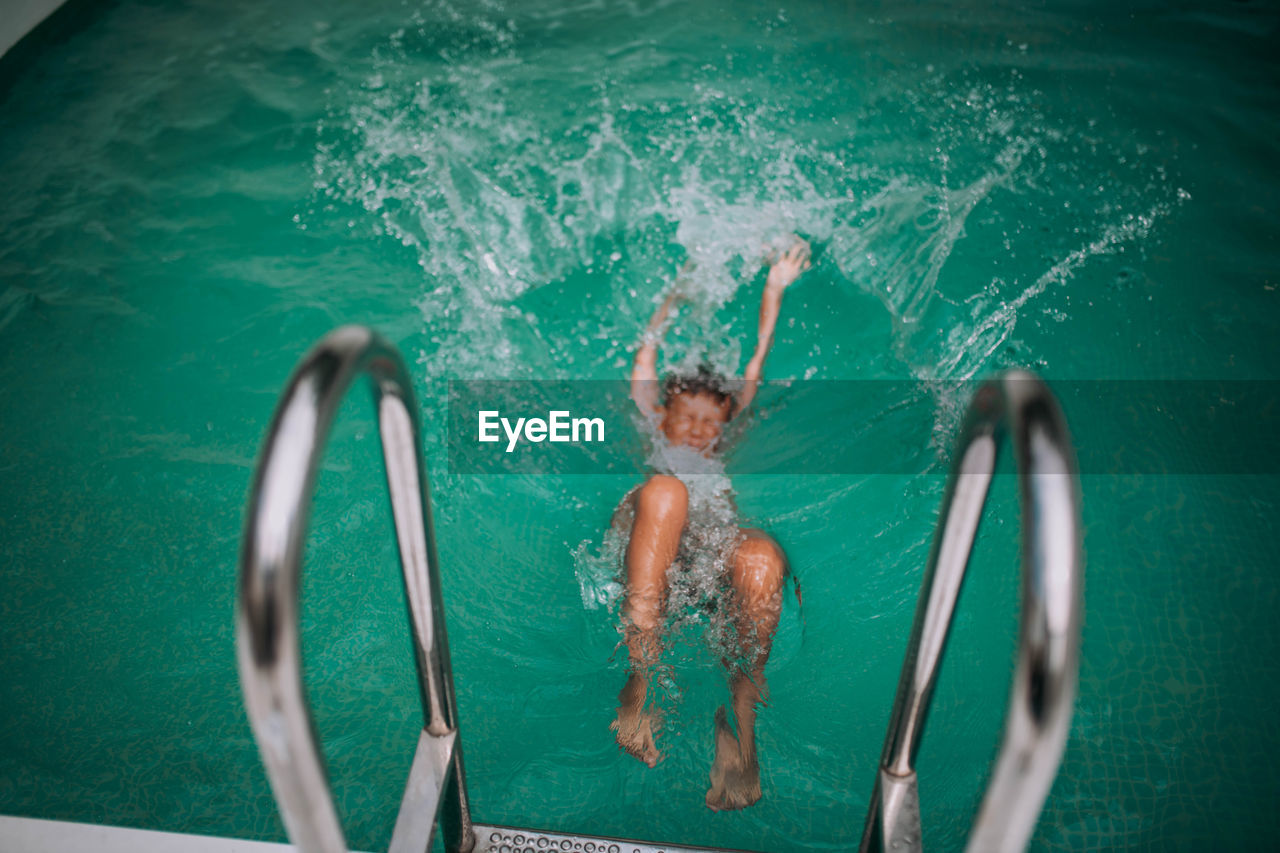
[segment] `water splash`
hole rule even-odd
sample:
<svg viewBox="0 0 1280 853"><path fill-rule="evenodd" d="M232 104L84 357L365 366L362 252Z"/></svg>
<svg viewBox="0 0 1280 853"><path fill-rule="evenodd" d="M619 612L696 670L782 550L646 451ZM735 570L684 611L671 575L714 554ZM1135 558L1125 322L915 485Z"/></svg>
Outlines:
<svg viewBox="0 0 1280 853"><path fill-rule="evenodd" d="M656 430L648 429L651 446L647 461L654 473L676 477L685 485L688 497L688 518L679 553L667 572L668 590L664 634L671 637L704 633L717 657L736 659L744 653L737 642L728 577L734 552L741 539L733 489L720 456L705 456L690 447L669 444ZM617 619L625 591L625 551L635 513L628 493L597 549L588 538L574 550L575 564L584 605L591 609L604 607Z"/></svg>
<svg viewBox="0 0 1280 853"><path fill-rule="evenodd" d="M851 325L889 322L878 373L913 378L928 390L979 377L1014 360L1035 367L1036 354L1016 346L1018 328L1072 319L1062 304L1027 318L1032 304L1047 293L1070 286L1091 260L1142 243L1182 199L1162 164L1147 164L1140 144L1043 107L1047 99L1016 70L925 71L903 86L858 89L797 57L794 74L773 76L766 64L715 65L660 38L663 16L648 8L605 51L607 69L568 63L555 35L561 17L529 13L516 22L497 3L465 13L436 2L375 51L371 74L336 93L315 158L316 189L328 207L318 215L339 216L414 251L424 275L416 302L424 320L420 371L429 379L462 376L547 378L622 375L645 319L676 279L690 301L669 329L663 369L705 360L724 373L737 373L754 324L731 309L758 276L766 249L795 231L811 239L818 253L812 277L879 301L881 316L785 315L817 342L802 376L831 377L820 343ZM580 545L577 562L584 605L615 607L620 593L615 570L622 543L606 536L598 549ZM951 436L964 400L932 389L936 399L935 436Z"/></svg>
<svg viewBox="0 0 1280 853"><path fill-rule="evenodd" d="M1117 222L1104 226L1100 235L1074 250L1058 261L1012 299L1000 301L996 306L976 306L972 312L972 324L966 328L954 330L949 337L949 356L938 365L938 376L966 381L971 379L990 364L992 356L1014 331L1023 308L1031 300L1041 295L1048 287L1060 285L1069 280L1073 273L1094 257L1114 253L1126 244L1139 242L1147 236L1156 222L1169 214L1172 204L1159 202L1144 214L1126 214ZM1190 197L1184 191L1178 194L1178 202Z"/></svg>
<svg viewBox="0 0 1280 853"><path fill-rule="evenodd" d="M747 78L768 96L745 97L731 80L673 78L655 90L643 52L630 51L619 72L588 84L551 75L554 61L522 46L524 34L496 8L488 15L464 15L440 3L434 19L470 26L445 46L424 17L392 38L359 89L336 101L316 156L317 188L332 204L355 204L372 218L372 229L415 250L425 278L419 302L430 338L423 369L434 376L581 375L593 366L537 357L551 342L533 330L540 317L522 306L523 297L549 284L583 273L608 276L608 301L620 310L605 315L597 337L614 357L628 346L684 261L690 267L681 284L691 305L673 326L667 358L675 365L702 359L729 373L739 369L743 332L721 314L755 276L767 247L793 231L807 235L827 258L826 272L879 299L892 323L891 349L906 374L922 379L967 378L989 369L1026 303L1052 284L1067 280L1091 256L1146 237L1149 227L1130 227L1122 209L1141 202L1147 220L1167 214L1171 191L1138 157L1125 164L1134 179L1120 187L1099 185L1093 205L1059 223L1086 237L1085 248L1050 263L1057 272L1027 286L1028 264L999 275L983 274L956 256L977 210L998 222L1009 259L1059 182L1077 192L1096 179L1077 164L1082 143L1099 149L1091 131L1058 126L1036 106L1038 94L1012 73L1007 85L961 84L939 73L899 95L904 134L928 131L936 141L924 156L904 147L887 160L881 133L803 135L792 115L825 107L830 90L778 90L760 77ZM866 124L886 109L874 101L858 109ZM813 318L814 327L841 325L838 318Z"/></svg>

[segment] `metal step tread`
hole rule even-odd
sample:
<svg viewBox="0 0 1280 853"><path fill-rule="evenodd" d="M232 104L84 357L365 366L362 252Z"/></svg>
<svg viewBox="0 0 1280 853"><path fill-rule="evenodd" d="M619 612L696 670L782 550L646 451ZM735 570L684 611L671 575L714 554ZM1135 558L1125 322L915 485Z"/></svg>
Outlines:
<svg viewBox="0 0 1280 853"><path fill-rule="evenodd" d="M503 826L473 824L476 841L473 853L550 853L555 850L564 853L751 853L746 851L715 848L660 844L605 837L557 833Z"/></svg>

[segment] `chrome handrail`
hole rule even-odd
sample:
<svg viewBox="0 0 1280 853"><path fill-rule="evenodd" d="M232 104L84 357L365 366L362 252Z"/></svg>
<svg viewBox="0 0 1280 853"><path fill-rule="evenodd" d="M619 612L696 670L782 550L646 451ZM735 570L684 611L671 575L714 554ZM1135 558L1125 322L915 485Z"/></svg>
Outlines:
<svg viewBox="0 0 1280 853"><path fill-rule="evenodd" d="M1014 371L981 385L968 409L944 497L861 844L861 850L906 851L921 850L921 824L915 761L947 636L1006 426L1012 434L1018 470L1023 524L1021 621L1017 662L1000 751L968 843L969 851L1019 851L1026 847L1057 772L1065 746L1077 688L1082 604L1079 483L1070 437L1057 402L1045 384L1029 373Z"/></svg>
<svg viewBox="0 0 1280 853"><path fill-rule="evenodd" d="M317 467L337 407L357 376L368 373L372 381L409 614L425 723L391 848L428 849L442 787L445 804L442 817L447 851L465 853L475 845L464 777L438 567L416 411L409 377L397 350L367 328L347 325L327 335L307 354L295 370L274 415L252 489L242 546L237 621L237 658L247 711L291 841L303 851L346 851L346 842L331 794L302 681L299 633L299 576Z"/></svg>

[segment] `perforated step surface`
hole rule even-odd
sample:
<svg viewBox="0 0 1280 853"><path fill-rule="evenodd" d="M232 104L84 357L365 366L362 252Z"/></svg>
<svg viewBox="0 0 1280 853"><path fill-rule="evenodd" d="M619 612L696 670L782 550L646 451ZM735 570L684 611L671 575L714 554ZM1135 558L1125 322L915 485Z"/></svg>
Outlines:
<svg viewBox="0 0 1280 853"><path fill-rule="evenodd" d="M745 853L749 852L714 848L657 844L602 837L554 833L508 827L476 824L474 828L476 839L475 853L550 853L555 850L564 853Z"/></svg>

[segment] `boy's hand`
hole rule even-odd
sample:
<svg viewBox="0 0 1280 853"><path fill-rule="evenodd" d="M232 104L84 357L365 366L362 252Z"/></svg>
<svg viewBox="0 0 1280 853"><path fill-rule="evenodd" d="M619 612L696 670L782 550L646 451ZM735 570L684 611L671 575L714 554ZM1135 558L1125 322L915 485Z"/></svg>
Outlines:
<svg viewBox="0 0 1280 853"><path fill-rule="evenodd" d="M777 291L781 291L791 284L806 270L810 268L811 249L807 242L798 238L791 246L774 261L769 272L765 288Z"/></svg>

